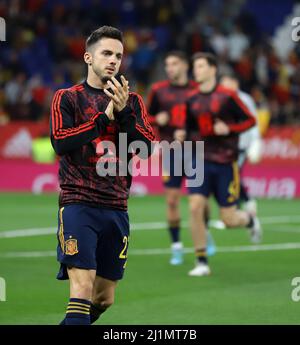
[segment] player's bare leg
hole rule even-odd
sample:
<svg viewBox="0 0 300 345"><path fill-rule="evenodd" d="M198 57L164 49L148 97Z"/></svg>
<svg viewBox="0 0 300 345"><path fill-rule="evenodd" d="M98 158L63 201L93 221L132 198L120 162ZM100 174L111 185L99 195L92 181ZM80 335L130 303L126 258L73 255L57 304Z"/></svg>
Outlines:
<svg viewBox="0 0 300 345"><path fill-rule="evenodd" d="M179 188L166 188L165 191L166 195L167 213L167 217L170 235L171 236L172 244L171 248L172 250L172 256L170 262L173 265L180 265L183 261L183 246L180 240L180 212L179 208L180 198L181 193Z"/></svg>
<svg viewBox="0 0 300 345"><path fill-rule="evenodd" d="M94 283L92 294L92 301L90 314L91 320L91 324L95 322L101 315L103 313L114 303L115 290L117 285L117 281L109 280L99 276L96 276Z"/></svg>
<svg viewBox="0 0 300 345"><path fill-rule="evenodd" d="M73 298L77 298L86 299L90 301L91 301L94 282L95 281L96 271L94 270L90 270L77 268L73 267L74 268L68 268L68 272L70 283L70 297Z"/></svg>
<svg viewBox="0 0 300 345"><path fill-rule="evenodd" d="M197 259L196 267L188 273L192 276L200 276L209 274L210 272L207 262L207 256L206 252L207 240L206 228L205 219L205 212L207 205L207 199L205 196L198 194L193 194L189 196L189 200L190 216L192 238Z"/></svg>
<svg viewBox="0 0 300 345"><path fill-rule="evenodd" d="M66 317L61 324L64 325L76 325L80 324L85 325L90 325L90 308L93 288L96 272L95 270L91 270L83 269L73 267L68 269L68 273L70 284L70 299L66 313Z"/></svg>
<svg viewBox="0 0 300 345"><path fill-rule="evenodd" d="M207 198L199 194L194 194L189 197L190 218L191 226L191 232L195 250L204 249L206 248L206 235L205 216L204 218L207 201Z"/></svg>
<svg viewBox="0 0 300 345"><path fill-rule="evenodd" d="M225 207L221 207L220 210L220 217L226 226L227 227L244 227L249 224L250 218L249 214L244 211L240 210L238 210L236 205L232 205L234 206Z"/></svg>
<svg viewBox="0 0 300 345"><path fill-rule="evenodd" d="M216 252L216 248L214 240L210 231L209 230L210 209L210 206L208 200L207 201L204 212L204 217L206 228L206 233L207 237L206 240L207 244L206 246L207 256L213 256Z"/></svg>
<svg viewBox="0 0 300 345"><path fill-rule="evenodd" d="M220 218L228 228L237 227L246 227L250 229L251 233L251 238L252 242L257 243L261 241L262 233L259 221L255 214L251 214L245 211L237 209L236 205L228 207L220 207Z"/></svg>

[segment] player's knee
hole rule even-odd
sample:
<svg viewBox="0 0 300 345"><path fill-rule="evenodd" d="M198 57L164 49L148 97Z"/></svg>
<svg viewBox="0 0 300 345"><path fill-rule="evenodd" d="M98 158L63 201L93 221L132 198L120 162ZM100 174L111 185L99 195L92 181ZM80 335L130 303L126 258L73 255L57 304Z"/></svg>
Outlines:
<svg viewBox="0 0 300 345"><path fill-rule="evenodd" d="M193 201L190 201L189 205L189 209L192 216L193 218L193 216L197 216L199 213L203 213L204 211L204 207L200 201L196 200L191 200Z"/></svg>
<svg viewBox="0 0 300 345"><path fill-rule="evenodd" d="M232 227L236 227L237 225L236 218L234 214L222 214L221 217L221 219L226 226L226 227L230 228Z"/></svg>
<svg viewBox="0 0 300 345"><path fill-rule="evenodd" d="M168 208L172 210L177 210L179 202L178 201L176 198L168 198L167 203Z"/></svg>
<svg viewBox="0 0 300 345"><path fill-rule="evenodd" d="M197 215L200 211L200 208L198 204L196 203L191 203L189 207L190 211L192 217Z"/></svg>

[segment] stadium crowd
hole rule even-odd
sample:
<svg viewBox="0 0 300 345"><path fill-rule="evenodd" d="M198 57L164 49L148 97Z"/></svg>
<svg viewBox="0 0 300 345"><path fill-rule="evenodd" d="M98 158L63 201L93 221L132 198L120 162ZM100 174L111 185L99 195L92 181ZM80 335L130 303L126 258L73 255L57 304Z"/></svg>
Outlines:
<svg viewBox="0 0 300 345"><path fill-rule="evenodd" d="M48 117L50 102L54 91L59 88L64 88L81 81L85 71L85 66L82 59L85 47L85 37L94 29L102 25L111 25L119 27L124 33L126 52L122 67L131 83L132 87L145 95L154 79L161 79L163 75L157 75L158 65L162 63L164 54L170 49L182 49L190 55L197 51L208 51L216 53L220 62L220 72L231 69L240 77L242 89L252 94L258 106L268 108L272 116L271 121L274 125L299 122L298 110L300 106L300 52L299 45L289 53L288 58L283 61L278 57L271 43L271 37L262 31L255 18L243 8L241 0L227 0L224 7L224 1L216 0L204 1L190 0L143 0L112 0L108 1L90 0L56 0L52 1L40 0L0 0L0 17L6 18L7 32L6 42L1 42L0 69L0 125L11 120L38 120Z"/></svg>

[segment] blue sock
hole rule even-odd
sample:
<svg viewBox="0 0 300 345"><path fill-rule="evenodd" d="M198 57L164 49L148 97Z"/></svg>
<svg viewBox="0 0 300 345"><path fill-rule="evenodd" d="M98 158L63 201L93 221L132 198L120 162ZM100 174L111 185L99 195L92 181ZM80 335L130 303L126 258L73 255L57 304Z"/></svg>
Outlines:
<svg viewBox="0 0 300 345"><path fill-rule="evenodd" d="M65 319L63 320L61 324L68 325L89 325L91 324L90 319L90 307L91 303L89 300L74 298L70 298L70 300L67 308L66 315Z"/></svg>

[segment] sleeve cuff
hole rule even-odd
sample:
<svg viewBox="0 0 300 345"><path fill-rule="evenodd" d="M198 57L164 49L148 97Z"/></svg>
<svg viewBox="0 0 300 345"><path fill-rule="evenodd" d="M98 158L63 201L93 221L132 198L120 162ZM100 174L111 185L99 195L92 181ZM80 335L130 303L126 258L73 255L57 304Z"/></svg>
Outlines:
<svg viewBox="0 0 300 345"><path fill-rule="evenodd" d="M118 117L121 117L126 114L131 114L132 112L132 110L127 104L121 111L116 113L117 118Z"/></svg>
<svg viewBox="0 0 300 345"><path fill-rule="evenodd" d="M116 119L122 127L127 127L133 125L135 126L136 118L134 114L132 109L128 106L124 106L126 107L120 112L115 113L115 117Z"/></svg>

